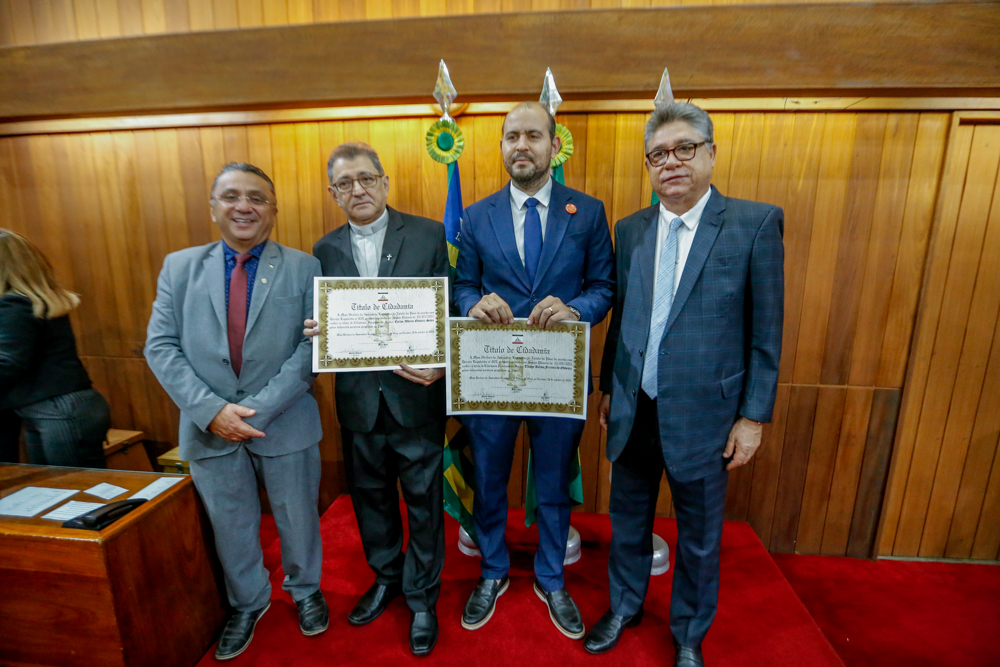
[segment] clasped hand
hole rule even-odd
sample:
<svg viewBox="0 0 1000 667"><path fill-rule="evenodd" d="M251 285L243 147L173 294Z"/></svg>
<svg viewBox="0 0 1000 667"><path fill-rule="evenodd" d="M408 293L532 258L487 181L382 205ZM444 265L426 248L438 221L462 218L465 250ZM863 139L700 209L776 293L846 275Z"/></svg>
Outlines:
<svg viewBox="0 0 1000 667"><path fill-rule="evenodd" d="M578 317L571 309L558 298L550 295L545 298L534 307L528 318L528 324L534 324L543 329L551 329L555 323L566 320L577 321ZM468 311L468 315L489 323L512 323L514 319L512 312L508 304L494 292L482 297L480 301Z"/></svg>
<svg viewBox="0 0 1000 667"><path fill-rule="evenodd" d="M253 438L265 437L265 433L247 424L243 419L257 414L255 410L237 404L229 403L213 418L208 427L209 431L230 442L239 442Z"/></svg>

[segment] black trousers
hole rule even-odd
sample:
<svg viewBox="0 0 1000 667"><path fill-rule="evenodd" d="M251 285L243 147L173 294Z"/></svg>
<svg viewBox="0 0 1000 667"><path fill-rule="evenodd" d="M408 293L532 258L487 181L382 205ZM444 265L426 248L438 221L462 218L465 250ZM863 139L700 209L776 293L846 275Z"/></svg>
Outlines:
<svg viewBox="0 0 1000 667"><path fill-rule="evenodd" d="M445 552L443 506L443 453L445 420L434 420L415 428L404 427L395 420L382 396L374 430L365 434L342 428L345 469L367 562L376 575L376 582L383 585L400 584L410 610L417 612L434 609L438 597ZM405 555L402 550L403 532L396 484L398 479L407 507L409 538Z"/></svg>
<svg viewBox="0 0 1000 667"><path fill-rule="evenodd" d="M652 531L660 480L665 469L655 401L640 391L633 431L621 455L613 464L610 509L613 534L609 560L609 579L611 610L622 615L634 615L642 606L647 592L652 561ZM670 611L670 631L681 646L694 647L701 644L716 614L718 600L720 552L728 473L720 463L720 471L692 481L679 482L667 471L678 527Z"/></svg>
<svg viewBox="0 0 1000 667"><path fill-rule="evenodd" d="M21 420L13 410L0 410L0 463L19 463L19 442L21 427Z"/></svg>

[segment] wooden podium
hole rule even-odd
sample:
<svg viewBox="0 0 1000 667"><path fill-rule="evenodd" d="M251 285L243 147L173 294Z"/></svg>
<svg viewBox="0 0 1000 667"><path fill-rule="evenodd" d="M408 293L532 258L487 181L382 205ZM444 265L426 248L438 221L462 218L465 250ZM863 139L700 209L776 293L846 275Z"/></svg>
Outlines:
<svg viewBox="0 0 1000 667"><path fill-rule="evenodd" d="M0 665L117 666L189 666L197 663L213 643L226 615L225 595L210 526L189 476L101 531L63 529L60 522L39 518L62 502L32 518L0 516ZM114 500L125 499L164 474L0 464L0 498L27 486L85 490L105 481L129 490ZM84 493L66 499L93 502L109 502Z"/></svg>

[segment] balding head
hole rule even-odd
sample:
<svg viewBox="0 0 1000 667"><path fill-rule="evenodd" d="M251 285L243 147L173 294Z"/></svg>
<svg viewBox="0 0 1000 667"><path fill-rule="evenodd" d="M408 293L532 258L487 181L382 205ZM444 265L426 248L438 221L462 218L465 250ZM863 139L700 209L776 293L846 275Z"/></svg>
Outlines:
<svg viewBox="0 0 1000 667"><path fill-rule="evenodd" d="M517 104L505 117L502 130L506 131L507 122L510 117L516 113L526 111L544 116L549 134L548 139L550 140L555 137L556 127L556 122L554 116L544 107L540 103L532 101L527 101Z"/></svg>

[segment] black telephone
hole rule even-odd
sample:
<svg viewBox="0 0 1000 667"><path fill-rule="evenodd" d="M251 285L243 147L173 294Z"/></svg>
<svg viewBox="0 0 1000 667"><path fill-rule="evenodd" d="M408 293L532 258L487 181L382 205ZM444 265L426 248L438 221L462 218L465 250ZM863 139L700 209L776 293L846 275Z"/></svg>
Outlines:
<svg viewBox="0 0 1000 667"><path fill-rule="evenodd" d="M70 520L63 523L62 527L67 528L100 531L137 507L146 502L146 499L139 499L129 499L107 504L102 507Z"/></svg>

